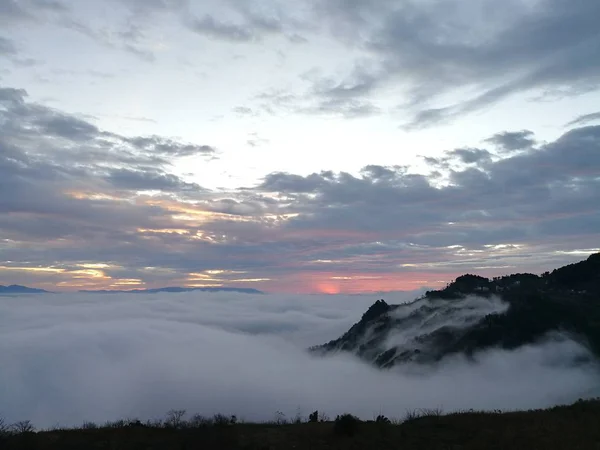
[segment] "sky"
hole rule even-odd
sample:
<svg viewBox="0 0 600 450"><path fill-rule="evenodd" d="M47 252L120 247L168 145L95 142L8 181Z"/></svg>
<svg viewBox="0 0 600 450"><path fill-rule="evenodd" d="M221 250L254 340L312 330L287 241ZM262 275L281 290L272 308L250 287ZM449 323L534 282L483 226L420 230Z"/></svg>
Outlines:
<svg viewBox="0 0 600 450"><path fill-rule="evenodd" d="M540 273L600 251L600 29L598 0L296 0L0 0L0 284L21 284L53 290L156 288L169 285L251 287L273 293L358 293L438 287L466 272L489 276L525 271Z"/></svg>
<svg viewBox="0 0 600 450"><path fill-rule="evenodd" d="M332 418L346 411L370 420L380 414L402 420L408 411L437 408L447 413L458 410L526 409L573 403L580 398L596 397L600 392L599 364L573 363L589 354L587 349L567 338L551 338L511 351L493 350L476 354L472 362L460 357L449 357L435 367L416 367L409 364L384 372L349 355L334 355L326 358L312 357L305 349L337 337L356 323L372 301L372 295L272 295L217 293L150 294L62 294L4 297L0 305L0 415L7 424L29 419L35 427L75 426L89 420L101 424L108 420L131 419L163 419L169 410L185 410L190 415L234 414L242 421L269 421L284 418L306 417L316 409ZM483 318L496 303L493 299L470 299L469 316ZM389 333L392 340L429 331L432 324L426 321L424 330L419 324ZM458 310L458 316L446 315L450 322L436 324L441 327L465 325L463 310ZM403 302L413 299L414 293L395 293L389 302Z"/></svg>

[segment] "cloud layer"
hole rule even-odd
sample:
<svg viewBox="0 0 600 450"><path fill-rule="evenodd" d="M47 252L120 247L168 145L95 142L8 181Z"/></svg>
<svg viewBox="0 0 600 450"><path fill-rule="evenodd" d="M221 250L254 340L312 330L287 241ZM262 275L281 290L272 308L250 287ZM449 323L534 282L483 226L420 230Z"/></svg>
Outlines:
<svg viewBox="0 0 600 450"><path fill-rule="evenodd" d="M544 344L510 353L497 351L481 355L476 365L457 359L446 362L438 371L416 372L414 367L401 371L379 372L350 357L312 358L303 349L339 335L361 316L373 299L366 296L253 296L205 293L125 297L72 295L0 298L1 414L9 421L30 419L38 426L68 425L127 417L156 418L173 408L206 414L220 412L251 420L271 420L279 410L292 418L299 410L304 416L317 408L332 415L349 410L367 419L380 412L401 418L407 409L437 407L449 410L460 408L526 408L547 406L599 393L598 375L591 366L569 367L567 363L586 351L571 341ZM394 302L410 300L407 295L387 299Z"/></svg>
<svg viewBox="0 0 600 450"><path fill-rule="evenodd" d="M404 290L439 285L468 270L491 276L517 271L541 272L575 260L597 250L600 215L595 206L600 195L600 125L571 128L553 142L538 142L531 131L498 132L486 140L484 147L450 149L442 157L424 159L430 172L418 173L409 167L368 165L358 174L324 171L304 176L285 172L269 173L259 185L230 190L209 190L174 172L173 163L191 158L214 159L219 153L212 146L187 143L170 137L152 136L127 137L99 129L89 120L29 101L24 90L0 88L0 220L2 259L0 263L0 282L38 285L50 289L114 288L174 285L213 286L251 286L273 291L334 292Z"/></svg>

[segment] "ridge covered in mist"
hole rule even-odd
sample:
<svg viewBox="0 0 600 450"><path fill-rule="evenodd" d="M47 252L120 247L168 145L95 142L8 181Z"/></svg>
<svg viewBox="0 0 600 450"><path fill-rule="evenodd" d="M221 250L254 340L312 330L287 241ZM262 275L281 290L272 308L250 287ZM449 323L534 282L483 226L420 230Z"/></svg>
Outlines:
<svg viewBox="0 0 600 450"><path fill-rule="evenodd" d="M376 301L363 315L361 319L340 337L323 345L312 347L311 352L324 355L342 352L351 353L383 369L407 362L434 363L452 354L462 354L471 357L480 351L492 348L500 348L510 350L549 339L554 340L573 339L591 351L589 355L581 354L573 355L572 365L600 355L600 252L585 260L538 276L533 274L515 274L491 279L469 274L459 277L443 289L426 292L423 296L410 303L392 306L383 300Z"/></svg>

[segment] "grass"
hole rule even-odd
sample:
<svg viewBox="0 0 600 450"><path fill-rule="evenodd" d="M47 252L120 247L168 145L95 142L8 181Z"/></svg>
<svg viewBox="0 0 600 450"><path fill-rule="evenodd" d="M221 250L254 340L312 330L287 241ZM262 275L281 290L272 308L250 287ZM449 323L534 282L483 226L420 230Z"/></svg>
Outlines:
<svg viewBox="0 0 600 450"><path fill-rule="evenodd" d="M189 450L193 449L222 450L265 450L294 449L301 450L400 449L407 450L416 449L439 450L504 449L521 450L542 449L555 450L600 449L600 398L551 409L520 412L488 412L466 411L444 414L439 410L425 410L409 411L402 422L381 420L354 423L349 415L338 416L337 421L319 422L305 422L275 420L269 423L242 423L234 417L221 415L210 418L195 415L186 421L181 411L170 411L165 420L143 423L136 420L125 420L99 425L87 423L76 429L59 429L34 432L24 421L15 426L0 425L0 450L62 450L81 449L134 450ZM352 432L347 432L350 421Z"/></svg>

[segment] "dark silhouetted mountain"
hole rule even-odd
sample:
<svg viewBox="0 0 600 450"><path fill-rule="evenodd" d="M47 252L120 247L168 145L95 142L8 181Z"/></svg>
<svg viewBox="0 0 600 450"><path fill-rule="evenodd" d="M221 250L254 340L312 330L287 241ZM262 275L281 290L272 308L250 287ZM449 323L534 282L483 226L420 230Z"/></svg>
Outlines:
<svg viewBox="0 0 600 450"><path fill-rule="evenodd" d="M112 294L120 293L135 294L160 293L176 293L200 291L205 292L231 292L249 294L265 294L262 291L251 288L241 288L219 287L185 288L187 287L163 287L165 288L146 289L124 290L82 290L78 292L87 293Z"/></svg>
<svg viewBox="0 0 600 450"><path fill-rule="evenodd" d="M0 294L35 294L48 293L50 292L42 289L30 288L25 286L17 285L4 286L0 285Z"/></svg>
<svg viewBox="0 0 600 450"><path fill-rule="evenodd" d="M470 357L479 351L492 348L513 349L547 339L560 339L567 335L585 346L596 356L600 356L600 254L593 254L586 260L545 273L541 276L523 273L489 279L471 274L461 276L441 290L429 291L411 303L399 305L389 305L383 300L376 301L356 324L341 337L325 344L310 349L313 353L325 355L338 352L349 352L379 367L386 368L405 362L434 363L449 355L460 354Z"/></svg>

